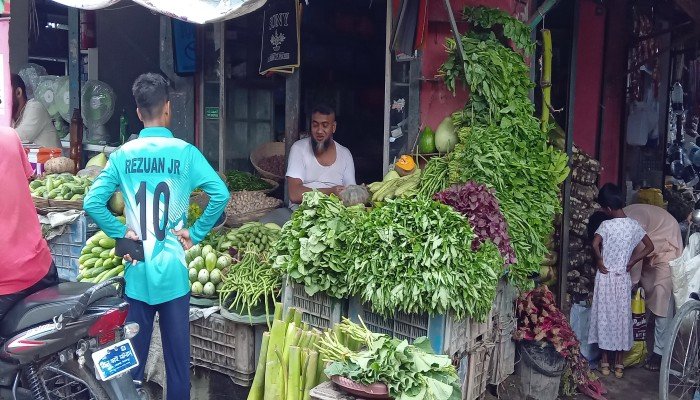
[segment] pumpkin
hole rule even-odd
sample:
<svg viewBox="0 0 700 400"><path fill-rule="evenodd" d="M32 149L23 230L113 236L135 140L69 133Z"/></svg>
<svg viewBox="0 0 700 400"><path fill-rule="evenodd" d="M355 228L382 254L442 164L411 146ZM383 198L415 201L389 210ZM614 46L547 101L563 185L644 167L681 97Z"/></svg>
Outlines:
<svg viewBox="0 0 700 400"><path fill-rule="evenodd" d="M367 203L370 197L368 190L365 185L348 185L340 194L340 198L345 206L349 207L350 206Z"/></svg>
<svg viewBox="0 0 700 400"><path fill-rule="evenodd" d="M413 158L409 155L403 155L395 162L395 171L401 176L405 176L410 174L414 172L416 168L416 164Z"/></svg>
<svg viewBox="0 0 700 400"><path fill-rule="evenodd" d="M47 174L73 173L75 168L75 164L70 158L64 157L58 157L56 158L52 158L46 161L44 165L44 169Z"/></svg>

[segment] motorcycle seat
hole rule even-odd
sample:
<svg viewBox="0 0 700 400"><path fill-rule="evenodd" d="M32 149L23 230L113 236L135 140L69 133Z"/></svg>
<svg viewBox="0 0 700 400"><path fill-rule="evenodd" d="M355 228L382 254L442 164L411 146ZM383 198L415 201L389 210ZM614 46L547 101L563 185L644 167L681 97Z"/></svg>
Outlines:
<svg viewBox="0 0 700 400"><path fill-rule="evenodd" d="M76 282L66 282L34 293L23 299L13 306L0 323L0 337L8 338L16 333L36 325L49 321L70 309L77 304L81 297L93 284ZM93 295L90 304L108 297L116 297L120 295L115 287L111 285L100 290Z"/></svg>

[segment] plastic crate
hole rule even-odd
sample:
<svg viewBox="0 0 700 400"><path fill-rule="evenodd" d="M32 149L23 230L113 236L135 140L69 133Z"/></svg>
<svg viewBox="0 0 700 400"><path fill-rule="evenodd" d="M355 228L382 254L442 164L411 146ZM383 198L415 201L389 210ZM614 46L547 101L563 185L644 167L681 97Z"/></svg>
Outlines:
<svg viewBox="0 0 700 400"><path fill-rule="evenodd" d="M500 385L508 376L514 373L515 359L515 342L511 339L516 327L515 312L515 299L517 295L517 291L512 285L502 281L499 285L496 299L492 313L493 333L492 337L495 343L494 351L491 360L491 364L489 368L489 384Z"/></svg>
<svg viewBox="0 0 700 400"><path fill-rule="evenodd" d="M515 362L516 346L511 336L502 336L495 344L489 368L489 379L488 383L494 385L499 385L505 381L507 377L513 374L515 370Z"/></svg>
<svg viewBox="0 0 700 400"><path fill-rule="evenodd" d="M347 309L347 303L346 301L333 298L324 293L317 293L312 296L308 295L305 290L304 285L295 283L286 278L283 293L283 305L285 310L291 307L304 311L302 321L310 326L322 330L327 329L340 322Z"/></svg>
<svg viewBox="0 0 700 400"><path fill-rule="evenodd" d="M90 217L91 216L86 215L86 222L87 226L86 231L87 232L86 237L89 238L93 236L98 232L100 231L100 229L96 222Z"/></svg>
<svg viewBox="0 0 700 400"><path fill-rule="evenodd" d="M478 344L484 341L491 340L492 329L492 313L489 313L484 322L479 322L471 318L466 318L461 320L457 320L453 318L447 318L445 331L444 346L443 350L445 354L454 355L474 347Z"/></svg>
<svg viewBox="0 0 700 400"><path fill-rule="evenodd" d="M80 216L75 222L65 228L64 233L52 239L47 242L54 262L57 268L59 279L70 281L75 281L78 274L80 253L86 242L86 220L84 216Z"/></svg>
<svg viewBox="0 0 700 400"><path fill-rule="evenodd" d="M400 339L404 339L411 343L416 339L424 336L428 338L434 351L439 352L443 351L445 331L445 316L435 316L431 317L427 314L411 314L399 311L394 314L393 318L384 317L372 311L370 303L363 303L358 295L350 299L349 308L350 319L359 324L360 317L370 331L389 335Z"/></svg>
<svg viewBox="0 0 700 400"><path fill-rule="evenodd" d="M235 384L247 387L251 385L255 374L255 336L254 329L251 325L238 323L228 320L216 313L207 318L201 318L190 322L191 363L196 366L219 372L231 377Z"/></svg>
<svg viewBox="0 0 700 400"><path fill-rule="evenodd" d="M476 343L473 348L469 349L460 359L459 375L462 380L462 400L475 400L480 398L485 393L487 384L489 379L489 366L493 348L493 345L486 342Z"/></svg>

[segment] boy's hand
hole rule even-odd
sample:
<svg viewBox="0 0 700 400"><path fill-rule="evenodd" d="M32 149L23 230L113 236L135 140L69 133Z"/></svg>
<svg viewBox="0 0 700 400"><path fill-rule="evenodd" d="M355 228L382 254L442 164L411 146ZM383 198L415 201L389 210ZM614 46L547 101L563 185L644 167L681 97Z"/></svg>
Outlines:
<svg viewBox="0 0 700 400"><path fill-rule="evenodd" d="M135 232L130 229L128 229L124 237L124 238L134 240L139 240L138 236ZM132 258L129 254L125 254L123 258L125 261L130 262L134 265L136 265L138 261L133 259Z"/></svg>
<svg viewBox="0 0 700 400"><path fill-rule="evenodd" d="M190 236L189 229L182 229L180 230L175 230L171 231L178 237L178 239L185 250L191 249L190 248L194 245Z"/></svg>

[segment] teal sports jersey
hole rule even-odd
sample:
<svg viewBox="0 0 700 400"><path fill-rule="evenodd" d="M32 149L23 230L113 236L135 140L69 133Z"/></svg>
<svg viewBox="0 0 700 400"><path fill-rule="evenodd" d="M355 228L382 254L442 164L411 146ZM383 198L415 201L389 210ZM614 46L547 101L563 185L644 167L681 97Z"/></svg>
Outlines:
<svg viewBox="0 0 700 400"><path fill-rule="evenodd" d="M107 165L93 183L84 201L84 209L107 235L113 238L123 238L129 228L136 233L144 244L145 261L125 267L126 293L129 297L152 305L159 304L184 296L190 291L190 283L182 245L172 231L186 227L190 196L194 189L200 188L209 195L210 201L200 217L190 229L190 235L194 243L199 243L211 229L223 212L228 201L229 193L224 183L197 148L186 142L175 138L166 127L143 128L138 139L128 142L110 156ZM125 203L126 226L114 217L105 206L118 186L122 192Z"/></svg>

